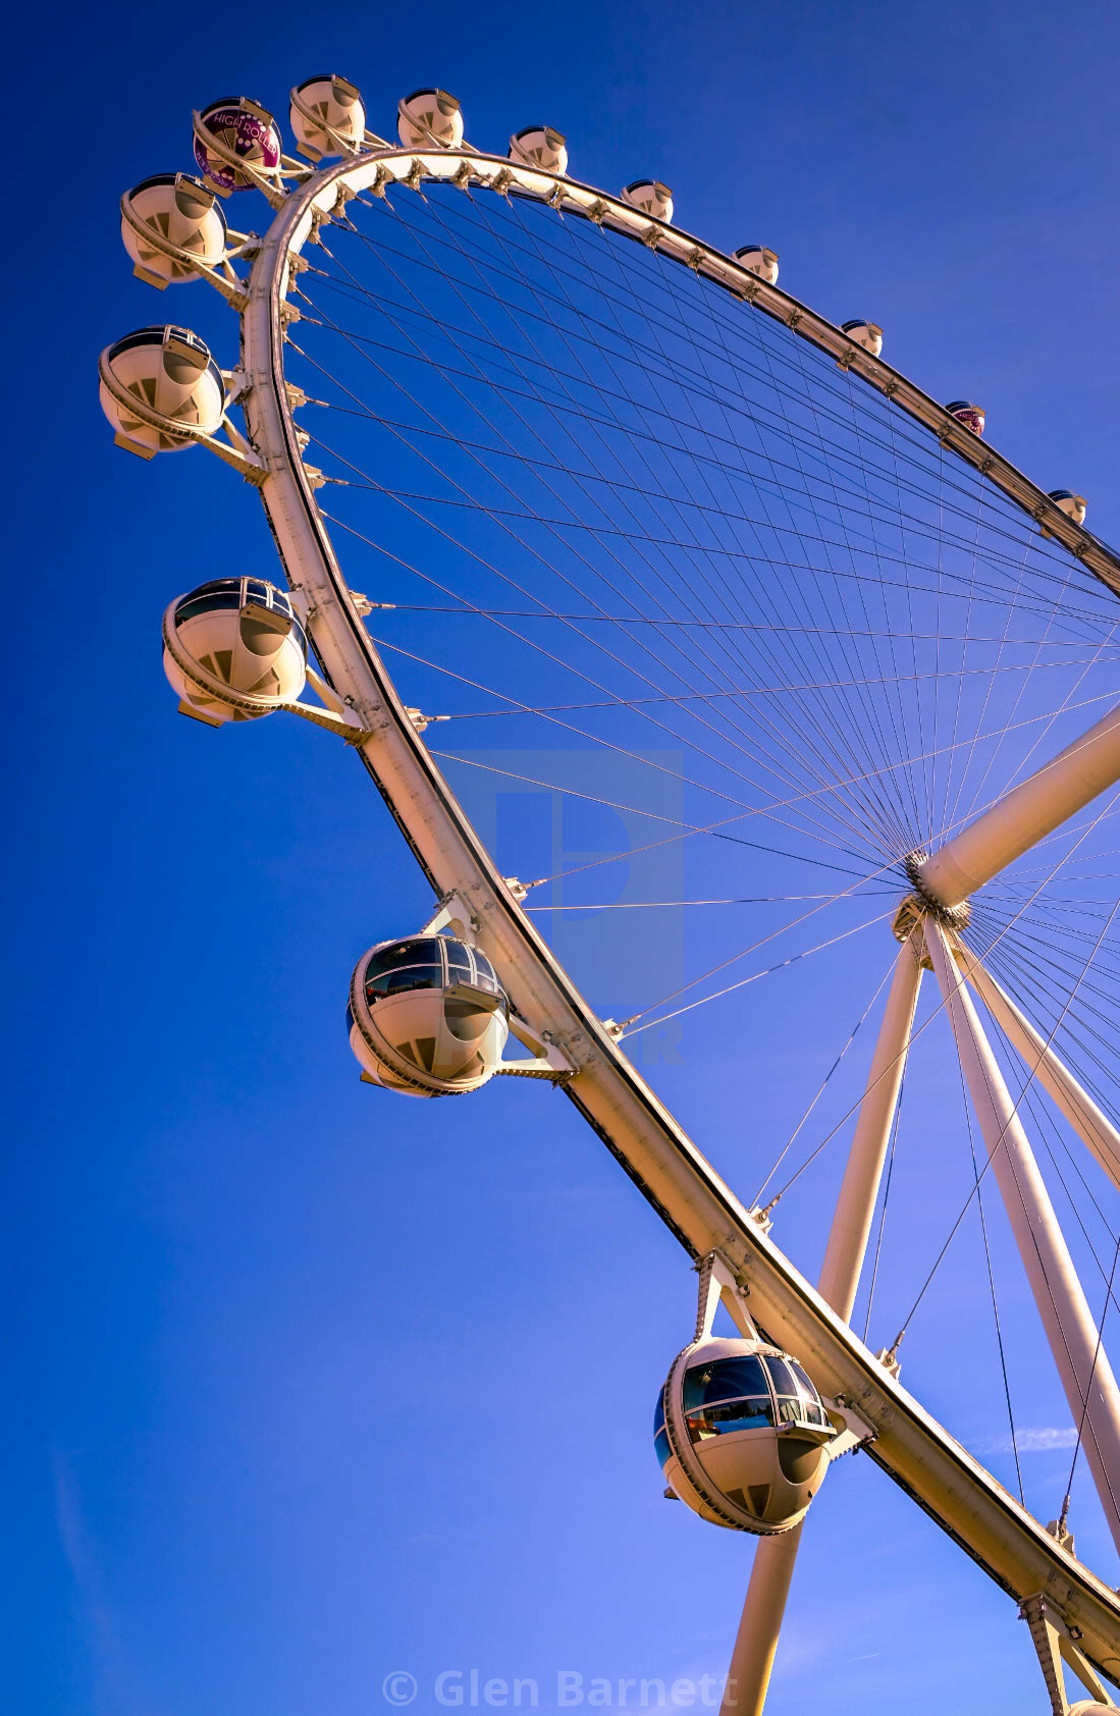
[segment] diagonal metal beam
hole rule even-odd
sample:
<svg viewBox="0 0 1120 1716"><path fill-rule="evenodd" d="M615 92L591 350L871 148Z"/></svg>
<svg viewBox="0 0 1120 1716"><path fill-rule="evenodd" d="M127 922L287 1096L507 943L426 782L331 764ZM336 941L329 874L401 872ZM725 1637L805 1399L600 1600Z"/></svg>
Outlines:
<svg viewBox="0 0 1120 1716"><path fill-rule="evenodd" d="M918 925L900 948L837 1202L819 1280L819 1292L845 1321L850 1321L899 1098L919 989L924 949L922 929Z"/></svg>
<svg viewBox="0 0 1120 1716"><path fill-rule="evenodd" d="M1013 1101L943 929L927 917L926 941L945 1001L961 1064L998 1186L1068 1402L1074 1424L1079 1427L1093 1478L1115 1543L1120 1549L1120 1392L1047 1191Z"/></svg>
<svg viewBox="0 0 1120 1716"><path fill-rule="evenodd" d="M915 864L912 875L922 894L935 906L950 908L958 905L1120 779L1120 708L1118 704L1104 718L922 862Z"/></svg>
<svg viewBox="0 0 1120 1716"><path fill-rule="evenodd" d="M957 962L1021 1058L1027 1070L1047 1092L1114 1184L1120 1189L1120 1133L1061 1060L1047 1040L1035 1028L977 958L964 947L956 949Z"/></svg>
<svg viewBox="0 0 1120 1716"><path fill-rule="evenodd" d="M925 953L922 928L918 924L899 950L823 1260L818 1291L844 1321L850 1322L894 1121L906 1062ZM804 1524L804 1520L786 1534L759 1540L726 1682L721 1716L762 1716Z"/></svg>

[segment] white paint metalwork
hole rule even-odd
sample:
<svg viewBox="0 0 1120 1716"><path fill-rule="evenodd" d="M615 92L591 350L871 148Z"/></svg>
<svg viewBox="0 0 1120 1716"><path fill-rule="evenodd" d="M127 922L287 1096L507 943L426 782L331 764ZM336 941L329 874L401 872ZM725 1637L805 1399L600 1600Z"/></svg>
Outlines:
<svg viewBox="0 0 1120 1716"><path fill-rule="evenodd" d="M966 977L1021 1058L1029 1076L1045 1089L1114 1184L1120 1189L1120 1132L1056 1053L1052 1045L1025 1016L977 958L964 948L957 948L957 959Z"/></svg>
<svg viewBox="0 0 1120 1716"><path fill-rule="evenodd" d="M741 264L641 210L568 178L463 148L430 153L385 148L320 171L289 194L261 245L243 317L244 410L265 473L258 483L290 581L307 597L311 639L331 678L371 734L360 753L436 893L469 900L480 947L491 957L529 1029L553 1044L574 1070L565 1091L692 1256L718 1255L774 1338L799 1355L823 1393L853 1403L875 1434L868 1452L999 1583L1021 1602L1042 1591L1051 1592L1069 1626L1077 1627L1085 1656L1110 1678L1120 1678L1120 1601L933 1419L782 1254L659 1102L559 966L501 876L422 742L364 626L338 563L304 468L284 374L285 298L293 260L351 195L430 178L519 190L611 227L702 273L836 357L921 422L1033 516L1112 589L1120 592L1120 562L1045 494L919 389L836 328ZM771 1613L763 1634L785 1603L781 1580L771 1580ZM798 1532L784 1539L792 1553Z"/></svg>
<svg viewBox="0 0 1120 1716"><path fill-rule="evenodd" d="M1046 495L979 438L977 411L940 405L881 360L878 328L838 329L776 287L777 257L757 246L728 257L672 225L668 192L651 180L614 198L567 177L559 150L524 149L508 160L463 147L459 105L437 91L422 91L399 107L406 147L376 146L314 173L286 158L264 173L202 136L218 157L256 183L277 210L246 285L223 274L219 285L242 313L243 356L234 391L249 424L248 442L223 419L227 442L200 428L180 432L210 446L258 487L326 680L308 676L338 713L444 908L468 919L477 945L495 964L515 1009L517 1034L538 1056L538 1075L564 1079L567 1094L688 1251L717 1265L737 1322L750 1324L742 1299L775 1340L799 1355L825 1396L862 1426L843 1445L870 1435L869 1453L1030 1614L1042 1597L1077 1647L1089 1691L1104 1696L1093 1667L1120 1683L1120 1600L985 1471L901 1386L894 1367L874 1356L847 1326L894 1117L918 988L922 937L935 963L985 1136L1077 1421L1086 1398L1087 1450L1112 1530L1120 1541L1120 1514L1108 1479L1120 1476L1120 1398L1021 1127L938 919L1120 777L1120 707L932 856L912 861L917 890L873 1062L819 1289L814 1291L705 1160L620 1051L618 1033L597 1019L520 908L524 890L504 881L420 738L419 714L402 703L361 620L370 606L348 589L314 496L322 475L304 466L293 412L303 397L283 376L286 329L299 313L286 299L304 249L353 196L436 179L531 196L617 231L696 271L829 354L920 422L1031 516L1112 591L1120 594L1120 558L1082 528L1083 513L1060 491ZM800 1531L761 1544L732 1666L738 1712L761 1709ZM994 1011L1019 1030L1024 1058L1036 1054L1040 1079L1116 1178L1115 1133L1033 1029L978 968L967 973ZM103 358L102 378L114 404L128 404L145 427L160 428L160 414L119 396Z"/></svg>
<svg viewBox="0 0 1120 1716"><path fill-rule="evenodd" d="M920 984L925 951L922 925L914 925L899 950L823 1260L818 1291L843 1321L850 1322L898 1105ZM800 1521L782 1540L760 1544L754 1562L724 1692L723 1716L762 1716L804 1523Z"/></svg>
<svg viewBox="0 0 1120 1716"><path fill-rule="evenodd" d="M962 1066L996 1180L1064 1389L1074 1424L1078 1427L1103 1509L1115 1542L1120 1549L1120 1493L1115 1486L1120 1469L1120 1392L1093 1318L1017 1110L990 1046L944 930L927 919L926 940L947 1007Z"/></svg>
<svg viewBox="0 0 1120 1716"><path fill-rule="evenodd" d="M818 1292L846 1322L850 1319L864 1260L872 1220L897 1109L920 984L924 950L922 928L916 927L900 948L835 1211L823 1261Z"/></svg>
<svg viewBox="0 0 1120 1716"><path fill-rule="evenodd" d="M957 906L1120 779L1120 707L1116 705L1101 720L915 868L915 881L929 901L947 907Z"/></svg>
<svg viewBox="0 0 1120 1716"><path fill-rule="evenodd" d="M785 1534L761 1540L756 1550L742 1615L731 1655L721 1707L721 1716L760 1716L765 1703L804 1526L804 1518Z"/></svg>

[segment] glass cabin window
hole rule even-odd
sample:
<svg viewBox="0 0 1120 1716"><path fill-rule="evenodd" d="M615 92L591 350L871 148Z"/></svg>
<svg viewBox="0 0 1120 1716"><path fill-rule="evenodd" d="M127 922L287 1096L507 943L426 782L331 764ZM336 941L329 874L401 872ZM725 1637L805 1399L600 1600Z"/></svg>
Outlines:
<svg viewBox="0 0 1120 1716"><path fill-rule="evenodd" d="M228 591L200 591L178 605L174 616L177 626L198 615L223 610L236 610L241 607L239 591L235 588Z"/></svg>
<svg viewBox="0 0 1120 1716"><path fill-rule="evenodd" d="M683 1390L683 1406L686 1414L698 1408L729 1399L769 1396L765 1370L760 1359L753 1355L718 1360L693 1367L686 1373Z"/></svg>
<svg viewBox="0 0 1120 1716"><path fill-rule="evenodd" d="M377 998L418 989L443 989L442 970L437 966L424 966L409 967L381 974L370 983L365 984L367 1002L372 1003Z"/></svg>
<svg viewBox="0 0 1120 1716"><path fill-rule="evenodd" d="M787 1364L797 1380L803 1421L824 1427L830 1427L830 1421L817 1389L801 1366L791 1359Z"/></svg>
<svg viewBox="0 0 1120 1716"><path fill-rule="evenodd" d="M655 1408L653 1429L655 1450L663 1471L672 1453L665 1424L664 1399L664 1390L658 1394Z"/></svg>
<svg viewBox="0 0 1120 1716"><path fill-rule="evenodd" d="M394 943L376 951L367 963L365 982L367 1000L413 988L443 987L443 968L439 941L435 938L417 938L407 941Z"/></svg>
<svg viewBox="0 0 1120 1716"><path fill-rule="evenodd" d="M479 987L490 992L497 992L500 986L490 962L476 950L474 950L474 958L477 974L477 982Z"/></svg>
<svg viewBox="0 0 1120 1716"><path fill-rule="evenodd" d="M686 1421L692 1442L696 1443L715 1436L768 1427L774 1424L774 1410L770 1395L732 1401L704 1408L689 1415Z"/></svg>
<svg viewBox="0 0 1120 1716"><path fill-rule="evenodd" d="M797 1381L791 1368L784 1359L768 1356L767 1364L775 1391L778 1395L795 1396L799 1393Z"/></svg>
<svg viewBox="0 0 1120 1716"><path fill-rule="evenodd" d="M204 595L212 593L232 591L239 594L242 586L242 579L228 577L219 579L209 580L197 588L193 594L198 595Z"/></svg>
<svg viewBox="0 0 1120 1716"><path fill-rule="evenodd" d="M455 940L444 938L448 967L448 974L450 983L459 983L472 984L471 954L465 945Z"/></svg>
<svg viewBox="0 0 1120 1716"><path fill-rule="evenodd" d="M796 1363L775 1357L768 1357L766 1361L778 1400L778 1418L781 1423L808 1423L824 1425L827 1419L815 1388L805 1372Z"/></svg>
<svg viewBox="0 0 1120 1716"><path fill-rule="evenodd" d="M821 1405L821 1399L818 1391L812 1381L802 1367L794 1361L790 1360L789 1366L798 1382L799 1392L804 1399L815 1405Z"/></svg>
<svg viewBox="0 0 1120 1716"><path fill-rule="evenodd" d="M440 943L436 938L415 938L388 944L374 951L369 960L366 970L367 982L385 972L407 966L423 964L441 966Z"/></svg>

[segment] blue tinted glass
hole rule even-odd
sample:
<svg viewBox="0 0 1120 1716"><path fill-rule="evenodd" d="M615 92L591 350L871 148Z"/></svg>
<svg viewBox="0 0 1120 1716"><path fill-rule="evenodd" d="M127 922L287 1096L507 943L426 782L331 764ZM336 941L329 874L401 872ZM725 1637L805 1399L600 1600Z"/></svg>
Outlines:
<svg viewBox="0 0 1120 1716"><path fill-rule="evenodd" d="M224 578L206 582L188 594L192 597L224 592L231 592L239 596L241 589L241 580L237 578Z"/></svg>
<svg viewBox="0 0 1120 1716"><path fill-rule="evenodd" d="M766 1375L760 1360L753 1355L723 1359L693 1367L685 1374L683 1400L685 1412L718 1401L747 1396L762 1396L768 1394Z"/></svg>
<svg viewBox="0 0 1120 1716"><path fill-rule="evenodd" d="M803 1398L815 1404L819 1403L820 1397L815 1386L802 1367L793 1361L789 1361L789 1368L793 1373L797 1381L799 1392Z"/></svg>
<svg viewBox="0 0 1120 1716"><path fill-rule="evenodd" d="M667 1434L663 1428L655 1437L655 1449L660 1465L664 1469L672 1453Z"/></svg>
<svg viewBox="0 0 1120 1716"><path fill-rule="evenodd" d="M380 974L372 983L367 982L366 987L367 1000L417 989L442 987L442 972L440 967L423 965L409 967Z"/></svg>
<svg viewBox="0 0 1120 1716"><path fill-rule="evenodd" d="M461 942L444 937L444 943L446 948L450 981L471 983L472 979L469 951Z"/></svg>
<svg viewBox="0 0 1120 1716"><path fill-rule="evenodd" d="M775 1391L778 1395L796 1396L798 1392L797 1381L790 1366L785 1360L775 1357L767 1357L767 1363Z"/></svg>
<svg viewBox="0 0 1120 1716"><path fill-rule="evenodd" d="M687 1419L691 1440L695 1442L714 1436L767 1427L774 1423L773 1408L769 1394L763 1397L735 1401L701 1409Z"/></svg>
<svg viewBox="0 0 1120 1716"><path fill-rule="evenodd" d="M664 1403L664 1392L663 1390L658 1394L654 1416L654 1424L653 1426L655 1437L664 1424L665 1420Z"/></svg>
<svg viewBox="0 0 1120 1716"><path fill-rule="evenodd" d="M408 966L424 965L442 971L439 941L435 938L414 938L388 944L372 953L366 969L365 978L369 983L380 974Z"/></svg>
<svg viewBox="0 0 1120 1716"><path fill-rule="evenodd" d="M214 591L192 595L178 605L175 611L175 620L178 625L198 615L225 609L237 610L240 606L240 597L237 588L230 591Z"/></svg>

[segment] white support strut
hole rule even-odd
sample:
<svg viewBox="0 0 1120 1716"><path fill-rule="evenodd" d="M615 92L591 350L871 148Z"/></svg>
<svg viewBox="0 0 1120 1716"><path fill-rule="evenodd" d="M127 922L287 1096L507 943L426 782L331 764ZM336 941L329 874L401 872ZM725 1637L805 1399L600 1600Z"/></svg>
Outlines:
<svg viewBox="0 0 1120 1716"><path fill-rule="evenodd" d="M758 1539L748 1589L726 1679L720 1716L761 1716L767 1693L805 1520L780 1535Z"/></svg>
<svg viewBox="0 0 1120 1716"><path fill-rule="evenodd" d="M850 1322L899 1098L918 995L924 950L922 928L918 925L899 949L895 968L823 1260L818 1290L844 1320Z"/></svg>
<svg viewBox="0 0 1120 1716"><path fill-rule="evenodd" d="M922 927L917 924L899 950L825 1252L818 1290L842 1319L850 1321L895 1118L919 990L924 950ZM804 1521L785 1534L759 1540L725 1687L721 1716L762 1716L802 1533Z"/></svg>
<svg viewBox="0 0 1120 1716"><path fill-rule="evenodd" d="M914 876L926 898L945 907L955 907L1120 779L1120 708L1118 704L1105 717L917 866Z"/></svg>
<svg viewBox="0 0 1120 1716"><path fill-rule="evenodd" d="M995 1177L1062 1382L1074 1424L1081 1428L1086 1455L1114 1541L1120 1549L1120 1393L1054 1210L1009 1091L941 925L926 918L926 941L945 1001L965 1077Z"/></svg>
<svg viewBox="0 0 1120 1716"><path fill-rule="evenodd" d="M1044 1038L972 953L962 948L956 953L959 965L1022 1060L1028 1072L1045 1089L1116 1187L1120 1188L1120 1133Z"/></svg>

